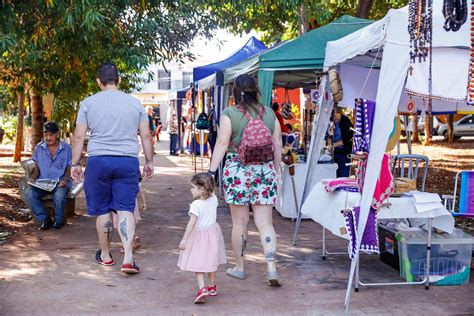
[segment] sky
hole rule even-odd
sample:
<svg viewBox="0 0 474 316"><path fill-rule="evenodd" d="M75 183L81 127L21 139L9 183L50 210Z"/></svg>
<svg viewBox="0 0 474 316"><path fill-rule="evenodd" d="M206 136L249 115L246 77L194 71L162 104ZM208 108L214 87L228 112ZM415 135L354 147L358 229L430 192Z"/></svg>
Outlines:
<svg viewBox="0 0 474 316"><path fill-rule="evenodd" d="M208 40L204 38L197 38L193 43L193 47L190 51L198 58L197 63L202 64L207 64L223 60L230 56L246 43L251 36L254 36L258 38L258 34L254 32L240 36L235 36L222 29L216 32L216 34L212 40Z"/></svg>

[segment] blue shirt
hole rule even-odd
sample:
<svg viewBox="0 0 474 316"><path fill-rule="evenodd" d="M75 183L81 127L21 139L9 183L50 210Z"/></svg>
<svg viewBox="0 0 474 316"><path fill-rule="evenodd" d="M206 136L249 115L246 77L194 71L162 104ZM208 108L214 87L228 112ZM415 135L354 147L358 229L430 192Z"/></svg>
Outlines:
<svg viewBox="0 0 474 316"><path fill-rule="evenodd" d="M68 166L72 165L72 149L70 145L60 141L59 147L54 157L52 157L46 143L42 140L35 148L32 159L33 159L39 168L39 175L38 179L62 179ZM67 184L68 188L72 186L72 182L70 179Z"/></svg>
<svg viewBox="0 0 474 316"><path fill-rule="evenodd" d="M333 139L334 143L339 142L337 141L342 141L342 136L341 131L339 126L339 122L335 122L334 125L334 132ZM343 146L339 146L335 148L343 148Z"/></svg>

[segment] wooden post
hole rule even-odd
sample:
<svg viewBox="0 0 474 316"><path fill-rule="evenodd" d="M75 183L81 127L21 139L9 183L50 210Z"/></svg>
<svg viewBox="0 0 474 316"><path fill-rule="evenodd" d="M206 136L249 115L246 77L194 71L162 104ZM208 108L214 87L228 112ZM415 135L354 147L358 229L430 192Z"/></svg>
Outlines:
<svg viewBox="0 0 474 316"><path fill-rule="evenodd" d="M18 90L16 94L17 94L18 114L18 120L16 132L16 136L15 149L13 160L14 162L18 162L21 161L21 153L23 149L23 142L24 120L24 105L25 95L23 90Z"/></svg>
<svg viewBox="0 0 474 316"><path fill-rule="evenodd" d="M417 143L419 142L418 127L418 114L416 113L411 117L413 124L413 130L412 141L413 143Z"/></svg>
<svg viewBox="0 0 474 316"><path fill-rule="evenodd" d="M453 143L454 137L454 130L453 128L454 116L453 114L449 114L448 117L447 125L448 129L448 143L451 144Z"/></svg>

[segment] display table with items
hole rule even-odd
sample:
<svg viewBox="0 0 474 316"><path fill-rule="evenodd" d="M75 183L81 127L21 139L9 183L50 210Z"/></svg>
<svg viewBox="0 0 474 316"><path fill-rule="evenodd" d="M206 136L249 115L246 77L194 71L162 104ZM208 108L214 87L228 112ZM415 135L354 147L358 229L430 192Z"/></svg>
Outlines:
<svg viewBox="0 0 474 316"><path fill-rule="evenodd" d="M304 163L293 164L295 171L294 176L291 176L289 170L289 165L282 165L282 181L278 187L278 200L275 207L282 217L296 219L298 215L297 212L297 207L295 203L295 197L293 192L292 177L296 188L296 196L299 206L301 204L308 165ZM328 163L316 164L316 177L311 185L313 185L325 178L333 178L336 176L337 164ZM307 216L303 216L303 218L310 218Z"/></svg>
<svg viewBox="0 0 474 316"><path fill-rule="evenodd" d="M433 197L431 193L416 192L396 197L390 197L386 203L377 211L376 222L385 222L389 219L404 219L392 222L392 229L375 223L374 235L372 240L376 242L370 245L370 237L363 237L361 241L361 252L370 253L380 253L381 259L396 269L400 271L400 276L407 282L375 283L365 283L360 280L357 266L355 286L357 292L359 285L375 286L380 285L425 284L427 289L430 284L439 285L459 285L468 284L471 261L471 254L474 238L454 228L454 218L440 201L422 201ZM330 254L347 255L347 252L329 253L326 247L326 229L336 236L349 240L349 256L351 256L351 249L353 242L348 223L345 213L359 205L361 196L360 192L338 191L328 192L323 182L319 182L313 188L301 209L302 215L309 217L323 226L323 259ZM415 227L410 227L404 223L416 223ZM431 229L436 229L439 233L434 233Z"/></svg>

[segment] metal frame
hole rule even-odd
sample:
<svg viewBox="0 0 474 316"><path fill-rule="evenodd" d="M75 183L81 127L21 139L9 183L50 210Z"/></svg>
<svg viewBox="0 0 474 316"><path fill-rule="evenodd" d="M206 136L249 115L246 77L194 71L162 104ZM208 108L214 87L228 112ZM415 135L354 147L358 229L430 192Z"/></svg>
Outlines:
<svg viewBox="0 0 474 316"><path fill-rule="evenodd" d="M408 164L407 175L408 178L417 180L420 161L424 161L425 165L423 169L423 174L421 187L421 191L424 192L425 190L425 184L428 171L429 159L427 156L414 154L401 154L396 156L393 166L392 174L398 166L398 171L397 176L401 177L405 177L405 161L408 160Z"/></svg>

